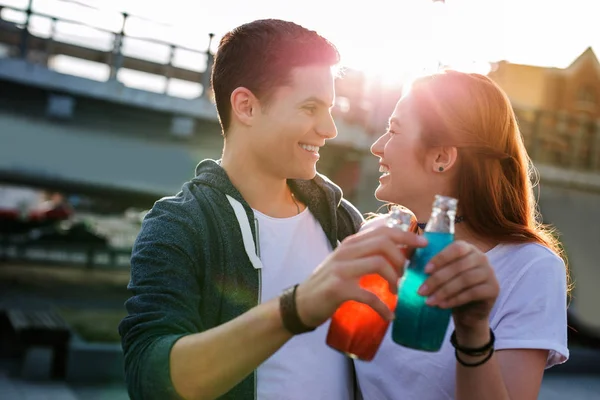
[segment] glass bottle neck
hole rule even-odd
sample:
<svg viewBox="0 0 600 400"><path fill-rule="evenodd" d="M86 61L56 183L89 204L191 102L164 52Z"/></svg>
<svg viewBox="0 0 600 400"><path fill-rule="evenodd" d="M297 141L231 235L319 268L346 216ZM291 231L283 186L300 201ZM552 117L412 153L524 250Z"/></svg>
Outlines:
<svg viewBox="0 0 600 400"><path fill-rule="evenodd" d="M425 228L425 232L433 232L448 233L455 234L455 219L456 211L452 209L447 210L443 210L438 207L434 207L431 214L430 218Z"/></svg>

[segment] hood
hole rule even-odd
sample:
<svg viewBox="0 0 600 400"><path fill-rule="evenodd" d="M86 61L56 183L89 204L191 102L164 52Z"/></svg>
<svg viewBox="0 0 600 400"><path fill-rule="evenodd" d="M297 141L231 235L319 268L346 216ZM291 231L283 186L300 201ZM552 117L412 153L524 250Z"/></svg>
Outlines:
<svg viewBox="0 0 600 400"><path fill-rule="evenodd" d="M288 179L288 184L295 196L308 206L309 209L319 220L326 234L330 237L334 237L337 229L336 211L342 202L343 194L341 188L335 184L323 175L318 174L312 179L308 180ZM192 182L203 185L209 186L236 200L242 204L246 210L250 219L253 215L253 211L236 188L232 184L226 172L221 166L219 160L206 159L200 162L196 168L196 175Z"/></svg>
<svg viewBox="0 0 600 400"><path fill-rule="evenodd" d="M305 204L309 206L317 200L321 204L325 199L329 207L337 208L340 204L343 196L342 189L323 175L317 174L314 179L306 180L292 179L288 180L288 184L296 196ZM197 165L193 182L210 186L235 199L243 203L246 203L238 190L232 184L226 172L220 165L220 160L207 159L202 161Z"/></svg>

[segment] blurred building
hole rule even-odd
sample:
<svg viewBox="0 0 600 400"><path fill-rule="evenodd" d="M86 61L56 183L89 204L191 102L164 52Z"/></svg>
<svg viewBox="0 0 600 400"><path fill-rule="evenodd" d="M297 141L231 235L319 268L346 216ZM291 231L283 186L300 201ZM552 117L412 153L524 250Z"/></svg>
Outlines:
<svg viewBox="0 0 600 400"><path fill-rule="evenodd" d="M154 22L126 13L113 12L106 20L107 11L65 0L33 0L24 6L6 6L0 10L0 142L0 183L23 184L63 193L68 197L87 196L102 199L108 209L147 208L158 198L178 192L183 183L193 177L195 165L204 158L220 158L223 143L215 109L208 86L213 57L211 50L212 35L201 37L164 36ZM600 68L596 57L590 48L566 69L541 68L500 62L490 75L506 90L516 109L527 146L537 161L578 169L596 170L600 169L599 110ZM364 211L374 211L380 204L372 196L378 181L377 159L369 153L370 144L385 130L387 121L401 92L401 87L386 87L376 81L370 81L359 71L347 70L336 82L337 99L333 112L339 135L324 147L318 169L339 184L348 198ZM46 5L55 4L57 10L69 10L68 17ZM144 35L140 34L139 26L144 26ZM77 15L87 15L78 21Z"/></svg>
<svg viewBox="0 0 600 400"><path fill-rule="evenodd" d="M588 48L566 68L553 68L515 64L504 61L495 64L489 76L503 88L509 97L515 110L521 131L530 154L537 163L580 170L597 171L600 167L600 63L592 48Z"/></svg>
<svg viewBox="0 0 600 400"><path fill-rule="evenodd" d="M489 76L505 90L510 98L514 107L522 109L540 109L557 112L562 111L569 113L585 113L594 118L600 118L600 62L590 46L566 68L552 68L515 64L504 61L497 63Z"/></svg>

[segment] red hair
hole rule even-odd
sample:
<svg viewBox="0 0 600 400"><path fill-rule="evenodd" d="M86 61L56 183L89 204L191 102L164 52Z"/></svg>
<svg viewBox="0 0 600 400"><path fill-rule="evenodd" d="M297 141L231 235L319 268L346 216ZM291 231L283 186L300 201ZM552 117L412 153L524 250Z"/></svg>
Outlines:
<svg viewBox="0 0 600 400"><path fill-rule="evenodd" d="M478 74L470 74L453 71L447 71L418 79L411 85L407 100L411 102L421 125L423 141L427 147L448 146L456 147L458 152L457 196L459 200L459 211L475 234L498 241L517 243L534 242L546 246L562 257L562 252L559 241L553 234L553 230L540 222L531 179L535 171L525 148L510 101L501 88L488 77Z"/></svg>

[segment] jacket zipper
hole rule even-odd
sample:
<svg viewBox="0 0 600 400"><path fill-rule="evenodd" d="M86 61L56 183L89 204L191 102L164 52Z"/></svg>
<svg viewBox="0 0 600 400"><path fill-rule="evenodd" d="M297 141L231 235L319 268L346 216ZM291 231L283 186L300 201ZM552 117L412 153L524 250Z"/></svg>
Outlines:
<svg viewBox="0 0 600 400"><path fill-rule="evenodd" d="M257 255L260 259L261 254L260 247L259 223L257 218L254 218L255 230L256 234L255 245ZM257 305L260 305L262 300L262 268L258 268L257 272L258 274L258 288ZM254 371L254 399L256 400L258 399L257 390L258 383L257 380L257 368Z"/></svg>
<svg viewBox="0 0 600 400"><path fill-rule="evenodd" d="M257 289L259 290L258 295L258 305L262 304L261 303L262 280L262 269L258 269L259 288ZM255 369L254 374L254 399L256 400L258 399L257 392L257 383L258 385L257 378L257 369Z"/></svg>

